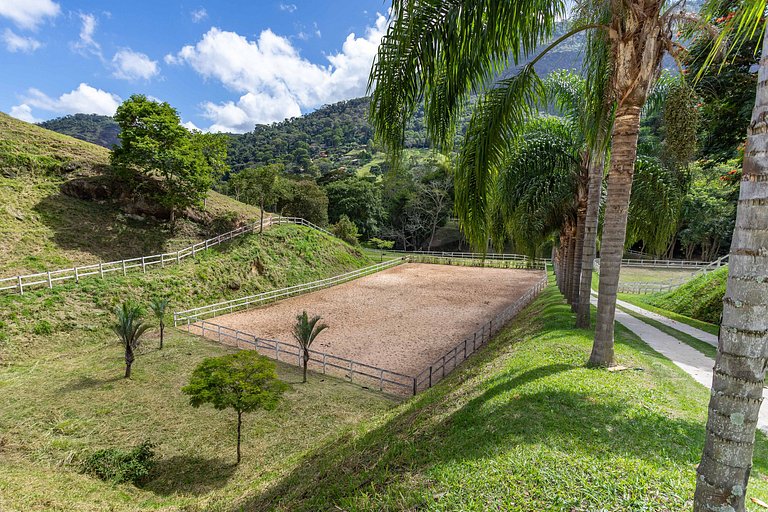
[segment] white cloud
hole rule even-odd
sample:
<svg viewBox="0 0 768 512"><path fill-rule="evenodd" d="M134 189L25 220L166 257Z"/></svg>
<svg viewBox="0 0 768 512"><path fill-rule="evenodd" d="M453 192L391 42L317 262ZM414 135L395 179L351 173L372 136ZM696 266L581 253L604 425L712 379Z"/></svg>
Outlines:
<svg viewBox="0 0 768 512"><path fill-rule="evenodd" d="M206 9L201 7L191 12L190 15L194 23L198 23L204 20L209 16Z"/></svg>
<svg viewBox="0 0 768 512"><path fill-rule="evenodd" d="M0 0L0 15L13 21L20 28L35 30L46 18L52 18L57 16L61 10L59 4L50 0Z"/></svg>
<svg viewBox="0 0 768 512"><path fill-rule="evenodd" d="M97 18L92 14L88 14L80 13L79 16L82 23L79 35L79 40L72 45L75 50L81 52L86 52L91 53L103 60L100 44L94 40L94 35L97 24Z"/></svg>
<svg viewBox="0 0 768 512"><path fill-rule="evenodd" d="M193 122L189 121L182 123L182 127L183 125L187 130L192 131L201 131Z"/></svg>
<svg viewBox="0 0 768 512"><path fill-rule="evenodd" d="M295 12L297 9L297 5L293 4L280 3L279 6L280 10L283 11L291 13Z"/></svg>
<svg viewBox="0 0 768 512"><path fill-rule="evenodd" d="M77 88L70 92L62 94L57 98L52 98L36 88L30 88L23 100L24 105L60 114L89 113L113 116L122 99L116 95L100 89L95 88L82 82Z"/></svg>
<svg viewBox="0 0 768 512"><path fill-rule="evenodd" d="M165 61L170 64L188 64L204 77L218 80L227 88L241 94L237 102L230 101L218 104L209 102L203 105L206 116L213 121L211 131L248 131L257 123L268 123L299 115L303 109L312 109L324 104L359 96L365 93L370 68L387 23L384 15L379 15L374 26L367 29L364 36L358 38L354 33L348 34L340 52L327 56L328 65L315 64L303 58L288 39L277 35L269 29L263 31L255 42L237 33L211 28L197 44L185 46L175 55L166 56Z"/></svg>
<svg viewBox="0 0 768 512"><path fill-rule="evenodd" d="M156 61L152 60L145 54L126 48L118 51L114 56L112 60L112 64L115 69L113 76L116 78L128 80L135 80L142 79L147 80L159 74L159 67Z"/></svg>
<svg viewBox="0 0 768 512"><path fill-rule="evenodd" d="M2 38L7 50L14 53L19 52L31 53L41 47L42 44L37 40L31 37L24 37L14 33L11 29L6 29L3 33Z"/></svg>
<svg viewBox="0 0 768 512"><path fill-rule="evenodd" d="M15 106L11 107L9 114L13 117L31 123L36 123L40 121L33 116L32 111L30 106L26 104L22 104Z"/></svg>

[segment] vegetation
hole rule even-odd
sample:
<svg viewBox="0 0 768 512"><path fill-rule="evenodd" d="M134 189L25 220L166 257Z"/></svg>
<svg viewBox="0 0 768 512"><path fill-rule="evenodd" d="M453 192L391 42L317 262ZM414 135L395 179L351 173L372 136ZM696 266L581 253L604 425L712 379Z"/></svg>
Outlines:
<svg viewBox="0 0 768 512"><path fill-rule="evenodd" d="M715 271L696 277L675 290L665 293L643 296L641 300L646 303L661 309L677 313L712 324L719 325L723 309L723 297L725 296L728 273L728 267L724 267Z"/></svg>
<svg viewBox="0 0 768 512"><path fill-rule="evenodd" d="M357 246L359 243L359 234L357 230L357 226L345 215L342 215L338 222L331 226L332 233L338 238L353 246Z"/></svg>
<svg viewBox="0 0 768 512"><path fill-rule="evenodd" d="M150 308L155 317L158 322L160 339L159 342L159 349L163 348L164 339L165 319L166 313L169 303L168 299L156 295L150 302Z"/></svg>
<svg viewBox="0 0 768 512"><path fill-rule="evenodd" d="M307 383L307 371L308 363L310 358L309 351L312 344L318 335L329 326L325 324L319 324L321 318L319 315L309 318L307 312L303 311L302 315L297 315L297 321L293 328L293 335L299 346L303 354L303 383Z"/></svg>
<svg viewBox="0 0 768 512"><path fill-rule="evenodd" d="M115 333L119 338L124 349L125 369L124 378L131 378L131 373L132 365L135 359L135 354L139 347L141 341L141 337L151 326L143 320L144 309L138 304L128 301L115 308L115 315L118 321L112 328Z"/></svg>
<svg viewBox="0 0 768 512"><path fill-rule="evenodd" d="M96 477L114 484L128 483L136 485L143 483L147 478L156 463L155 459L154 444L146 440L129 450L117 448L110 448L98 450L86 456L80 465L83 473Z"/></svg>
<svg viewBox="0 0 768 512"><path fill-rule="evenodd" d="M231 190L238 200L254 205L258 205L261 211L260 225L259 232L263 232L263 214L264 210L267 205L272 205L276 202L278 197L277 193L278 181L279 176L282 170L282 166L276 165L270 165L262 167L245 169L232 178L229 184Z"/></svg>
<svg viewBox="0 0 768 512"><path fill-rule="evenodd" d="M259 410L272 410L276 408L283 393L287 389L287 385L278 379L274 363L266 357L260 355L255 351L243 350L232 354L203 360L193 372L189 384L181 389L182 393L189 395L190 404L196 408L204 404L210 404L217 410L233 409L237 414L237 464L241 463L241 434L243 413Z"/></svg>
<svg viewBox="0 0 768 512"><path fill-rule="evenodd" d="M113 149L110 160L114 168L126 179L131 179L130 171L137 171L147 178L158 180L162 192L158 200L171 210L171 221L175 220L176 213L190 206L200 206L214 182L224 172L226 155L226 142L221 136L196 132L191 133L182 125L178 113L167 103L161 103L148 99L142 95L134 95L118 107L115 119L121 129L120 137L121 145Z"/></svg>
<svg viewBox="0 0 768 512"><path fill-rule="evenodd" d="M207 194L204 211L177 220L175 230L148 215L137 215L130 204L123 204L116 198L94 201L63 193L63 187L73 181L100 184L109 168L109 153L106 149L23 122L0 113L0 131L3 135L0 145L0 260L0 275L7 276L95 263L177 250L259 218L259 210L212 191Z"/></svg>
<svg viewBox="0 0 768 512"><path fill-rule="evenodd" d="M38 125L44 128L110 149L120 144L119 134L120 132L120 127L112 117L94 114L84 114L78 113L42 122Z"/></svg>

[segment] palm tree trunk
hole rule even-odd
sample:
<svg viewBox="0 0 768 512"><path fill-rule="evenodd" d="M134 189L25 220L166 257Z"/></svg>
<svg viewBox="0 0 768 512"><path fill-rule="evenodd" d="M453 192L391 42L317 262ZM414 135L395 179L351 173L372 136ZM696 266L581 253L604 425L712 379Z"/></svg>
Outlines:
<svg viewBox="0 0 768 512"><path fill-rule="evenodd" d="M303 383L307 383L307 371L309 358L309 354L307 349L304 350L303 361Z"/></svg>
<svg viewBox="0 0 768 512"><path fill-rule="evenodd" d="M163 349L164 335L164 323L162 322L160 322L160 336L159 349Z"/></svg>
<svg viewBox="0 0 768 512"><path fill-rule="evenodd" d="M768 38L763 39L762 59L759 71L756 99L748 134L735 228L731 248L728 279L709 407L705 443L698 474L694 503L694 511L729 510L744 511L746 490L751 468L756 426L761 404L768 349Z"/></svg>
<svg viewBox="0 0 768 512"><path fill-rule="evenodd" d="M237 464L239 464L241 460L241 437L242 415L242 411L237 411Z"/></svg>
<svg viewBox="0 0 768 512"><path fill-rule="evenodd" d="M575 244L573 261L572 282L572 291L571 306L573 311L576 311L579 303L581 274L582 270L582 263L584 244L586 209L586 197L579 200L577 215L575 237L574 236Z"/></svg>
<svg viewBox="0 0 768 512"><path fill-rule="evenodd" d="M597 322L593 348L589 361L590 366L609 366L613 363L614 353L614 322L619 278L626 234L627 219L638 140L641 108L637 106L621 106L617 111L612 131L612 148L610 169L608 174L607 195L601 249Z"/></svg>
<svg viewBox="0 0 768 512"><path fill-rule="evenodd" d="M599 219L599 208L601 196L605 154L601 148L591 154L589 165L588 192L586 215L584 222L584 236L581 266L581 274L578 305L577 310L577 327L586 328L590 327L590 317L591 309L590 305L593 268L596 255L596 243ZM603 145L599 143L595 145L599 148Z"/></svg>
<svg viewBox="0 0 768 512"><path fill-rule="evenodd" d="M126 364L124 378L130 378L131 374L132 364L134 360L134 356L133 351L129 344L126 344L125 355L125 366Z"/></svg>
<svg viewBox="0 0 768 512"><path fill-rule="evenodd" d="M567 288L566 297L568 304L572 304L573 301L575 285L574 280L575 261L576 241L576 227L572 221L570 221L568 229L568 257L566 271Z"/></svg>

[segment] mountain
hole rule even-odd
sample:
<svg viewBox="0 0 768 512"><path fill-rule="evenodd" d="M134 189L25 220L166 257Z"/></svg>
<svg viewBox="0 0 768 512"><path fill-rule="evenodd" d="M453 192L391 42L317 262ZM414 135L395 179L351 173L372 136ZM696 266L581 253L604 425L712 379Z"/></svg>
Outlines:
<svg viewBox="0 0 768 512"><path fill-rule="evenodd" d="M38 123L41 127L82 140L111 149L113 146L121 144L118 138L120 131L119 125L114 121L112 117L93 114L74 114Z"/></svg>

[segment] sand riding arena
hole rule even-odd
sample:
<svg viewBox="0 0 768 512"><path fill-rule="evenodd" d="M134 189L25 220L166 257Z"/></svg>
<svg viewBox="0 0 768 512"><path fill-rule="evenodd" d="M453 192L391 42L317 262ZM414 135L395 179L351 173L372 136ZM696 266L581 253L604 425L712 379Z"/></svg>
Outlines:
<svg viewBox="0 0 768 512"><path fill-rule="evenodd" d="M176 318L178 326L211 339L243 348L255 349L266 356L296 365L302 360L291 333L297 315L306 310L309 315L321 315L328 328L319 335L312 347L310 369L348 379L366 386L398 394L413 394L431 386L486 342L504 323L532 300L545 284L547 275L541 270L498 268L441 264L391 262L373 268L373 273L343 283L238 312L221 314L201 321L200 316ZM208 311L226 312L228 303Z"/></svg>

